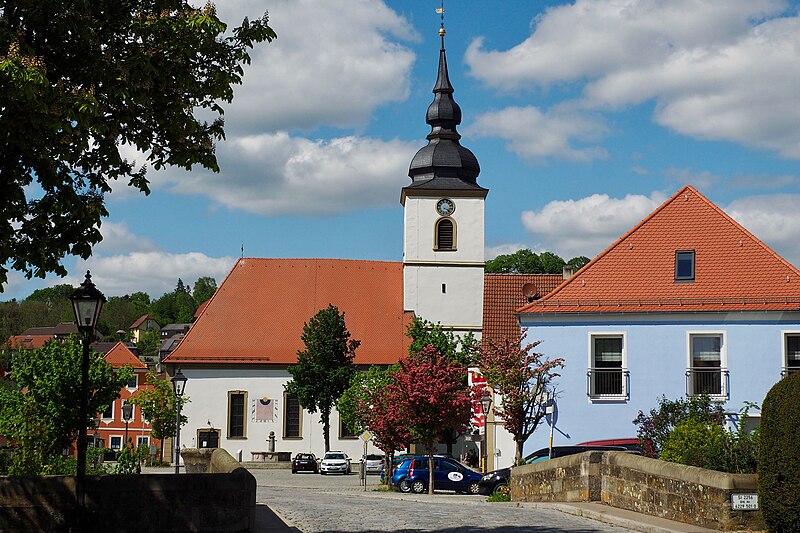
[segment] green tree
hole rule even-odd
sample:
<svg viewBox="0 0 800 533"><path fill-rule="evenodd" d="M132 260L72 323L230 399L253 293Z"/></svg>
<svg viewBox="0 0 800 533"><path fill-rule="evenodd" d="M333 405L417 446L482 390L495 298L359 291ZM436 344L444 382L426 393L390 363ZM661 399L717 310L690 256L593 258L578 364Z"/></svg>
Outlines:
<svg viewBox="0 0 800 533"><path fill-rule="evenodd" d="M551 274L561 274L566 263L560 256L550 252L542 252L539 256L540 260L541 260L544 273Z"/></svg>
<svg viewBox="0 0 800 533"><path fill-rule="evenodd" d="M276 37L265 16L252 21L245 19L239 27L230 30L218 17L212 3L196 9L186 0L145 1L141 0L72 0L25 2L18 0L1 0L0 5L0 173L4 199L0 204L0 289L6 284L8 268L42 279L49 272L66 275L61 259L68 254L89 258L91 247L102 239L99 227L107 212L104 199L112 180L119 180L148 194L146 168L124 158L120 150L126 145L146 154L145 162L157 170L170 166L191 169L195 164L218 172L214 142L224 138L223 106L234 98L233 85L241 83L252 46Z"/></svg>
<svg viewBox="0 0 800 533"><path fill-rule="evenodd" d="M763 516L768 526L770 532L785 533L798 531L800 520L800 450L797 439L800 434L800 406L797 401L800 396L800 373L795 372L789 374L773 386L764 399L761 414L761 442L758 469L758 491Z"/></svg>
<svg viewBox="0 0 800 533"><path fill-rule="evenodd" d="M140 407L144 416L150 424L152 437L161 441L160 460L163 461L163 440L176 434L177 401L171 383L168 379L164 379L154 372L148 372L146 376L146 383L148 387L140 388L135 395L131 398L130 402ZM185 396L179 399L181 409L190 399ZM182 425L188 422L188 418L181 413Z"/></svg>
<svg viewBox="0 0 800 533"><path fill-rule="evenodd" d="M0 433L8 438L14 451L14 458L11 470L12 474L35 474L46 473L61 455L61 451L75 441L82 423L88 425L93 415L81 422L79 414L82 348L80 340L73 336L61 342L50 342L40 349L15 351L11 356L12 381L0 379ZM90 356L88 413L102 412L115 399L119 397L119 391L133 375L132 369L127 368L115 370L98 354L93 352Z"/></svg>
<svg viewBox="0 0 800 533"><path fill-rule="evenodd" d="M107 338L119 340L117 331L124 331L126 337L129 333L128 328L134 321L145 313L141 313L137 307L131 300L130 296L126 295L124 296L115 296L109 297L103 308L102 313L99 319L98 330Z"/></svg>
<svg viewBox="0 0 800 533"><path fill-rule="evenodd" d="M337 410L343 423L348 427L360 433L367 429L369 425L361 407L369 402L370 397L373 392L384 388L390 382L392 373L398 369L397 365L393 365L387 368L383 368L372 364L366 372L354 372L349 385L342 394L336 404Z"/></svg>
<svg viewBox="0 0 800 533"><path fill-rule="evenodd" d="M486 262L485 271L491 273L519 273L540 274L545 272L542 262L538 255L533 252L529 249L522 249L510 254L500 255L493 259Z"/></svg>
<svg viewBox="0 0 800 533"><path fill-rule="evenodd" d="M148 331L141 334L140 339L136 344L137 349L140 356L149 357L157 357L161 344L161 339L159 331Z"/></svg>
<svg viewBox="0 0 800 533"><path fill-rule="evenodd" d="M301 405L311 413L320 411L323 428L326 453L330 448L330 414L334 405L349 385L354 371L353 360L360 341L352 339L345 322L344 312L340 314L338 308L332 304L320 311L305 324L301 337L306 349L298 352L297 364L287 368L292 378L285 386L286 392L297 397Z"/></svg>
<svg viewBox="0 0 800 533"><path fill-rule="evenodd" d="M163 326L173 323L188 323L192 322L195 312L198 306L191 294L188 291L180 278L174 291L165 294L153 302L151 306L152 314L158 323Z"/></svg>
<svg viewBox="0 0 800 533"><path fill-rule="evenodd" d="M591 261L589 257L583 256L577 256L567 261L567 264L572 265L576 271L584 266Z"/></svg>
<svg viewBox="0 0 800 533"><path fill-rule="evenodd" d="M213 295L217 288L216 280L213 277L205 276L200 278L194 283L192 294L195 302L199 305L210 299Z"/></svg>

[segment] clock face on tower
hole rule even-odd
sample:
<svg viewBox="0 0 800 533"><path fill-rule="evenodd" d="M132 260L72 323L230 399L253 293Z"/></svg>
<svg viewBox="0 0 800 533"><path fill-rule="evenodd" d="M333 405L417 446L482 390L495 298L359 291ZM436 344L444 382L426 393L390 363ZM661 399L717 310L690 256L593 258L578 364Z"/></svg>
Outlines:
<svg viewBox="0 0 800 533"><path fill-rule="evenodd" d="M436 207L437 213L442 216L451 216L455 209L455 205L453 201L449 199L441 199L437 202Z"/></svg>

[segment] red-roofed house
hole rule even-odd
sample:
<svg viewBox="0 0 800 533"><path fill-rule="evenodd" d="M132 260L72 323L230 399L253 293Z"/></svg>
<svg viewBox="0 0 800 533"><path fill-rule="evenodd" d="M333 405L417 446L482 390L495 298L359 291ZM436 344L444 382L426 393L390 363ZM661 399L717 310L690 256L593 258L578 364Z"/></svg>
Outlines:
<svg viewBox="0 0 800 533"><path fill-rule="evenodd" d="M145 333L150 332L158 332L161 328L152 315L144 315L140 317L128 328L131 333L132 342L137 343L141 340L141 336Z"/></svg>
<svg viewBox="0 0 800 533"><path fill-rule="evenodd" d="M104 356L104 360L112 365L115 369L130 366L134 371L135 375L127 385L121 389L120 395L104 413L99 413L100 422L97 432L97 437L103 441L106 447L116 450L120 450L124 443L125 431L125 424L122 414L122 406L139 391L151 387L146 382L147 367L123 342L117 342ZM135 446L155 444L160 447L162 442L151 439L150 432L152 427L143 419L140 407L134 406L131 419L128 425L128 437Z"/></svg>
<svg viewBox="0 0 800 533"><path fill-rule="evenodd" d="M559 384L559 428L576 442L635 435L632 421L639 411L653 408L662 394L670 398L706 394L723 403L728 412L737 413L747 401L760 403L771 386L788 370L800 369L800 272L692 187L686 186L555 290L518 310L520 325L529 329L529 339L543 340L542 348L550 355L567 359ZM541 443L547 440L545 435L535 435Z"/></svg>

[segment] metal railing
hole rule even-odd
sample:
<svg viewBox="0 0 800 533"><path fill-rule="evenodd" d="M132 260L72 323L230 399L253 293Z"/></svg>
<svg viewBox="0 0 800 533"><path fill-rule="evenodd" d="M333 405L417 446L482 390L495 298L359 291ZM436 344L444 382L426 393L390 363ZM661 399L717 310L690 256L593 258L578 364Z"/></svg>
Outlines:
<svg viewBox="0 0 800 533"><path fill-rule="evenodd" d="M587 394L590 398L601 399L622 399L628 397L629 383L629 371L625 368L590 368L587 372Z"/></svg>
<svg viewBox="0 0 800 533"><path fill-rule="evenodd" d="M686 370L686 392L687 396L697 396L706 395L718 398L727 398L729 386L729 371L725 368L692 367Z"/></svg>
<svg viewBox="0 0 800 533"><path fill-rule="evenodd" d="M800 366L792 365L784 367L783 366L781 373L781 377L784 377L788 375L796 372L800 372Z"/></svg>

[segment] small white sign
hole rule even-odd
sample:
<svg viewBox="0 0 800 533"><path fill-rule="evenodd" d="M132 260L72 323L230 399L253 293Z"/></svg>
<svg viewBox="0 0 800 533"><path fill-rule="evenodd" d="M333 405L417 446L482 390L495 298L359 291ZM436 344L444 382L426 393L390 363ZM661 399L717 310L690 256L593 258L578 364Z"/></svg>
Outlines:
<svg viewBox="0 0 800 533"><path fill-rule="evenodd" d="M463 474L459 472L450 472L449 474L448 472L448 477L451 481L458 482L463 480Z"/></svg>
<svg viewBox="0 0 800 533"><path fill-rule="evenodd" d="M759 510L758 498L758 494L731 494L731 506L732 510Z"/></svg>

